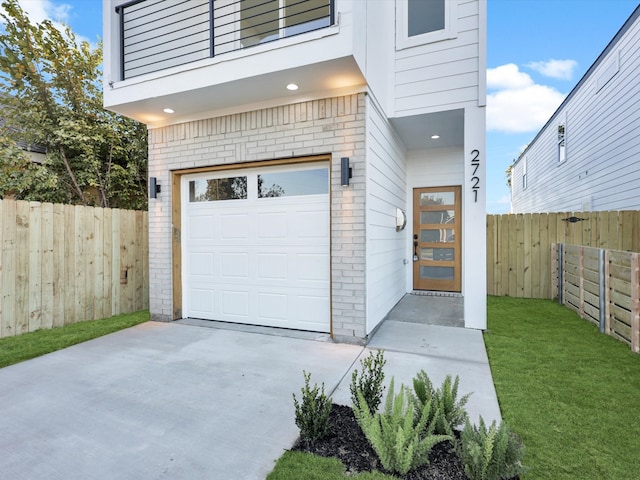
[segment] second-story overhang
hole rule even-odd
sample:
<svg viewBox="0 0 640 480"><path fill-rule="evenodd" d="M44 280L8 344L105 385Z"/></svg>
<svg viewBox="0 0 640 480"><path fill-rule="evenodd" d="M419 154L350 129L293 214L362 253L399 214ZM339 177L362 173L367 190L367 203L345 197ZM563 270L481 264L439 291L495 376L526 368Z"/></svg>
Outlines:
<svg viewBox="0 0 640 480"><path fill-rule="evenodd" d="M153 128L171 124L245 111L365 90L366 82L353 54L353 39L348 31L340 31L340 27L332 27L327 29L253 48L121 81L105 78L104 93L104 103L106 108L145 123ZM293 91L286 88L291 84L297 85L299 89ZM164 109L171 109L174 113L166 113Z"/></svg>

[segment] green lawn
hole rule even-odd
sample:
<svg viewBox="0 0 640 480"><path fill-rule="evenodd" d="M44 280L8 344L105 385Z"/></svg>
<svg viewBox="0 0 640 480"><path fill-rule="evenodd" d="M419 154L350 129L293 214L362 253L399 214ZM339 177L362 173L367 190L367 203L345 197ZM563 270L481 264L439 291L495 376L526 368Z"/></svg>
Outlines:
<svg viewBox="0 0 640 480"><path fill-rule="evenodd" d="M0 368L26 360L104 335L148 321L150 316L147 310L133 313L119 315L106 319L82 322L47 330L41 330L16 336L0 339Z"/></svg>
<svg viewBox="0 0 640 480"><path fill-rule="evenodd" d="M567 309L552 301L495 297L488 297L488 330L484 337L503 417L521 437L526 448L524 463L531 469L524 479L589 479L640 479L640 355L631 353L628 346L600 333L597 328Z"/></svg>
<svg viewBox="0 0 640 480"><path fill-rule="evenodd" d="M295 452L287 451L278 461L273 471L267 476L267 480L341 480L347 478L357 480L393 480L395 477L383 474L379 472L365 473L349 476L346 475L344 465L338 460L334 458L326 458L303 452Z"/></svg>

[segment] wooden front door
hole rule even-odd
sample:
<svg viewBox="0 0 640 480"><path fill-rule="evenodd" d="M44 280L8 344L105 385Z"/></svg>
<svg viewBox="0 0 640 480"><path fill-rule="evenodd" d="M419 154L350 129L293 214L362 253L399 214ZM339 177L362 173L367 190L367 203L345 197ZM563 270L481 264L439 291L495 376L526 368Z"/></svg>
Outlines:
<svg viewBox="0 0 640 480"><path fill-rule="evenodd" d="M457 186L447 187L420 188L414 189L413 230L413 259L414 271L413 280L414 290L424 290L461 292L461 284L461 187Z"/></svg>

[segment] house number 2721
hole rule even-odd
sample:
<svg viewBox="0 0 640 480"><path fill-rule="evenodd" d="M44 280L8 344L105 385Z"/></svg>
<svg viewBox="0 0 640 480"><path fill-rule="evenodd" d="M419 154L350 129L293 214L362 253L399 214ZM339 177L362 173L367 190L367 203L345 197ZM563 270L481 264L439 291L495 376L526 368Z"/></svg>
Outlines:
<svg viewBox="0 0 640 480"><path fill-rule="evenodd" d="M472 172L471 183L471 187L474 197L474 202L477 203L479 186L480 178L476 175L480 165L480 161L479 157L480 153L476 148L470 152L472 157L471 160Z"/></svg>

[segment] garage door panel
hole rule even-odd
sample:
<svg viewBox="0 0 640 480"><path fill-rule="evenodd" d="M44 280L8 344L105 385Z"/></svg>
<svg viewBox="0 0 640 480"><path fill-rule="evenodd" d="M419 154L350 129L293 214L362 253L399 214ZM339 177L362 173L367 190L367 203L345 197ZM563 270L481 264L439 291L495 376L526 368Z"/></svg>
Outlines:
<svg viewBox="0 0 640 480"><path fill-rule="evenodd" d="M210 276L214 275L214 255L209 252L191 252L189 255L189 264L190 270L192 275L203 276Z"/></svg>
<svg viewBox="0 0 640 480"><path fill-rule="evenodd" d="M328 238L329 233L327 213L325 209L320 211L315 210L313 211L301 211L297 212L295 226L296 224L297 237L308 240L309 239L319 239L324 240Z"/></svg>
<svg viewBox="0 0 640 480"><path fill-rule="evenodd" d="M257 263L258 267L257 272L257 280L286 280L289 276L288 268L289 262L287 253L271 253L263 252L257 254Z"/></svg>
<svg viewBox="0 0 640 480"><path fill-rule="evenodd" d="M241 214L232 214L219 214L220 224L220 239L245 239L249 238L249 226L251 222L250 215L245 213Z"/></svg>
<svg viewBox="0 0 640 480"><path fill-rule="evenodd" d="M192 178L201 179L213 174L201 174L183 177L184 221L185 237L182 241L186 259L183 311L189 317L328 332L330 315L329 194L262 198L257 198L256 183L258 172L263 170L243 171L247 178L247 199L238 200L189 202L188 183ZM234 176L233 172L224 172L225 176Z"/></svg>
<svg viewBox="0 0 640 480"><path fill-rule="evenodd" d="M191 303L191 307L194 312L207 313L213 312L214 302L214 295L212 290L199 289L195 288L190 288Z"/></svg>
<svg viewBox="0 0 640 480"><path fill-rule="evenodd" d="M225 317L238 319L236 320L248 321L249 313L249 291L225 289L221 291L221 314Z"/></svg>
<svg viewBox="0 0 640 480"><path fill-rule="evenodd" d="M191 229L191 238L195 240L200 240L204 239L209 240L214 238L214 217L210 215L203 215L198 217L197 221L192 222Z"/></svg>
<svg viewBox="0 0 640 480"><path fill-rule="evenodd" d="M309 329L314 330L313 325L321 325L325 322L329 314L329 310L328 293L327 296L309 295L299 295L296 297L295 308L296 316L302 324L306 324L309 325Z"/></svg>
<svg viewBox="0 0 640 480"><path fill-rule="evenodd" d="M257 220L258 230L257 239L285 239L289 237L288 226L288 216L286 212L276 212L272 213L262 212L257 214Z"/></svg>
<svg viewBox="0 0 640 480"><path fill-rule="evenodd" d="M239 252L235 253L227 252L220 253L221 265L221 273L220 278L223 280L233 278L249 279L249 254L246 252Z"/></svg>
<svg viewBox="0 0 640 480"><path fill-rule="evenodd" d="M258 293L258 319L262 321L268 321L287 322L289 315L289 296L284 293L263 293Z"/></svg>
<svg viewBox="0 0 640 480"><path fill-rule="evenodd" d="M316 254L300 253L296 255L297 273L296 278L299 280L307 280L325 282L329 280L329 267L328 263L329 259L328 255L320 253Z"/></svg>

